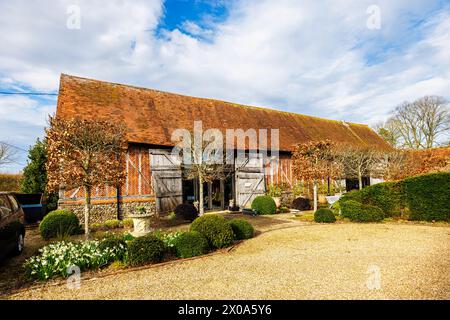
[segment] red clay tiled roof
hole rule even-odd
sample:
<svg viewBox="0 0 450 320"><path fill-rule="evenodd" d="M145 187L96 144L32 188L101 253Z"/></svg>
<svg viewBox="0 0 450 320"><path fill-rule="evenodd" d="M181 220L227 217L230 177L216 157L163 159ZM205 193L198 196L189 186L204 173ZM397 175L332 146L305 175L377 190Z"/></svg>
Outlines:
<svg viewBox="0 0 450 320"><path fill-rule="evenodd" d="M127 137L129 142L150 144L166 146L173 146L171 135L173 130L179 128L192 129L195 120L202 120L204 130L208 128L229 129L280 129L280 150L289 151L298 143L314 140L330 139L336 142L346 143L358 146L372 146L378 149L390 149L390 146L366 125L348 123L262 108L246 106L216 100L192 97L142 88L87 79L62 74L56 117L67 118L79 117L85 119L96 119L113 121L125 124L128 128Z"/></svg>

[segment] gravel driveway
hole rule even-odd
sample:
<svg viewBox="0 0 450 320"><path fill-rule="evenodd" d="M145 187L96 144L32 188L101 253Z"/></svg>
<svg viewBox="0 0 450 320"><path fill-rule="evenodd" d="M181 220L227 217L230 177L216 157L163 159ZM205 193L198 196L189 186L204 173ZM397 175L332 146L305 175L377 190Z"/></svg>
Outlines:
<svg viewBox="0 0 450 320"><path fill-rule="evenodd" d="M79 290L70 290L64 285L37 288L14 295L13 299L209 299L450 299L450 227L386 224L350 224L320 225L316 224L296 225L289 228L264 232L255 238L245 242L231 251L188 261L181 261L142 270L126 272L117 275L83 281Z"/></svg>

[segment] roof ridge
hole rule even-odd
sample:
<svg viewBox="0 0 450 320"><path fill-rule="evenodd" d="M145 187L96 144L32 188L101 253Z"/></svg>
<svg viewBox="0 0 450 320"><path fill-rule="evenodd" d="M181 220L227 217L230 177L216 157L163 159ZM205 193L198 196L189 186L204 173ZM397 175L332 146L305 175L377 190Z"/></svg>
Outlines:
<svg viewBox="0 0 450 320"><path fill-rule="evenodd" d="M320 117L287 111L275 109L268 107L246 105L238 103L222 100L210 98L192 96L184 94L177 93L155 89L144 87L113 82L83 77L66 74L62 73L60 78L64 77L73 78L77 79L114 85L123 87L136 89L141 90L152 91L158 93L173 95L190 98L222 103L230 104L234 107L240 107L260 110L263 111L269 111L296 116L297 117L305 117L325 121L335 122L336 124L340 124L345 126L344 123L350 125L358 126L369 127L369 125L365 124L349 122L342 120L329 119Z"/></svg>

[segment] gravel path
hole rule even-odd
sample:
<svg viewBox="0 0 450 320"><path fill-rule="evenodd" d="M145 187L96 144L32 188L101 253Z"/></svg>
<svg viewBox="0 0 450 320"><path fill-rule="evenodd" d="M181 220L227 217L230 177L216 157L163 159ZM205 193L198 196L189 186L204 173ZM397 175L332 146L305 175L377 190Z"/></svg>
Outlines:
<svg viewBox="0 0 450 320"><path fill-rule="evenodd" d="M25 291L10 297L14 299L208 299L450 299L450 227L385 224L349 224L327 225L307 224L263 233L255 238L245 242L230 252L218 254L188 261L180 261L143 270L122 273L117 275L83 281L80 290L70 290L64 285L43 287ZM370 278L369 283L375 288L380 285L379 289L368 290L367 283ZM377 283L377 268L381 273Z"/></svg>

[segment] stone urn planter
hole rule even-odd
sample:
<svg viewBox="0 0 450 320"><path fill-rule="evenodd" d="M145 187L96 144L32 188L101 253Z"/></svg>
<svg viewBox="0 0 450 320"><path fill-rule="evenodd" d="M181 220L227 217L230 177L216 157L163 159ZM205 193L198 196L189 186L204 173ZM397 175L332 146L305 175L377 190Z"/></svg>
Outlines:
<svg viewBox="0 0 450 320"><path fill-rule="evenodd" d="M145 208L138 208L135 214L132 214L127 217L131 218L133 220L133 224L134 228L133 232L131 234L135 237L141 237L146 235L150 233L151 231L151 219L154 215L146 212Z"/></svg>

